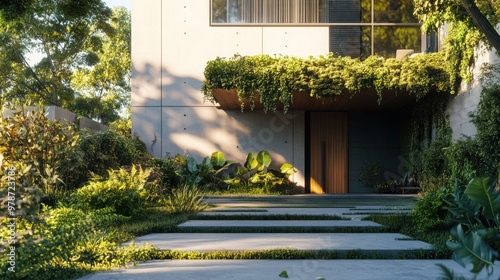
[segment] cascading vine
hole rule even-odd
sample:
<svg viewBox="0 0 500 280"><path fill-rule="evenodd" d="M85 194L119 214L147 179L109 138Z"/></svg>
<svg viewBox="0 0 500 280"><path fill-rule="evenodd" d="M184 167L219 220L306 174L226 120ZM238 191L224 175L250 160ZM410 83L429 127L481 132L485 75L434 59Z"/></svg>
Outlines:
<svg viewBox="0 0 500 280"><path fill-rule="evenodd" d="M364 60L347 57L339 57L332 54L325 56L305 58L290 57L286 56L281 57L265 55L247 56L236 55L230 59L219 58L209 61L205 69L205 80L202 86L202 91L207 101L217 102L213 93L214 89L236 90L243 110L243 102L249 101L252 105L255 99L259 97L265 111L275 111L278 103L282 103L285 111L290 107L294 93L303 93L319 99L329 99L333 97L347 94L351 95L370 90L375 90L379 96L379 103L382 97L382 92L389 91L398 94L410 94L419 99L429 94L451 94L455 93L456 72L447 67L445 56L441 53L430 53L400 60L392 58L386 59L380 57L372 56Z"/></svg>

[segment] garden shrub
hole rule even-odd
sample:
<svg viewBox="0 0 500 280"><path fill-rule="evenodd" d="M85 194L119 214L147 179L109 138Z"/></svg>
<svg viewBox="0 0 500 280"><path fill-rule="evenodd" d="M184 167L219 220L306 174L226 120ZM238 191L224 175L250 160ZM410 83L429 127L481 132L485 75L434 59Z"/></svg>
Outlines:
<svg viewBox="0 0 500 280"><path fill-rule="evenodd" d="M360 173L358 178L358 182L367 187L374 187L382 181L382 168L381 164L377 161L373 161L375 162L364 163L360 170Z"/></svg>
<svg viewBox="0 0 500 280"><path fill-rule="evenodd" d="M485 168L485 164L481 154L479 144L477 140L459 140L448 148L445 153L447 160L447 164L451 174L450 179L452 180L447 184L450 186L454 186L456 179L460 185L465 185L475 177L483 173Z"/></svg>
<svg viewBox="0 0 500 280"><path fill-rule="evenodd" d="M87 210L109 208L113 208L117 214L128 216L140 215L145 208L148 194L145 187L150 171L132 166L130 171L122 168L117 170L109 170L107 178L96 176L91 179L89 183L72 194L72 203L77 207Z"/></svg>
<svg viewBox="0 0 500 280"><path fill-rule="evenodd" d="M78 173L82 166L82 159L77 147L79 136L73 125L65 122L48 119L42 106L29 111L28 106L22 106L15 111L12 116L0 119L0 153L4 156L5 162L5 166L18 162L22 163L25 167L31 166L32 171L29 177L25 177L32 186L38 186L43 192L47 196L63 197L72 182L73 173ZM7 108L2 107L2 110Z"/></svg>
<svg viewBox="0 0 500 280"><path fill-rule="evenodd" d="M415 224L415 229L420 233L424 233L449 227L447 220L448 213L445 207L447 206L445 200L452 192L448 187L442 187L437 189L428 191L424 193L421 199L417 200L415 207L412 212L413 220Z"/></svg>
<svg viewBox="0 0 500 280"><path fill-rule="evenodd" d="M180 184L180 178L176 175L177 166L174 159L167 154L167 157L163 159L153 158L151 161L151 172L150 179L155 181L156 183L157 192L159 196L164 198L171 193L174 188Z"/></svg>
<svg viewBox="0 0 500 280"><path fill-rule="evenodd" d="M270 168L272 161L271 157L268 151L264 150L254 155L253 151L249 153L243 166L237 163L227 163L215 172L223 179L223 181L237 191L241 191L256 194L271 194L275 193L286 194L292 194L295 184L288 179L295 171L293 166L288 163L284 163L279 170Z"/></svg>
<svg viewBox="0 0 500 280"><path fill-rule="evenodd" d="M481 158L488 164L481 170L482 176L487 176L498 177L500 168L500 148L500 85L497 85L490 88L483 89L479 105L476 113L472 115L472 122L476 125L477 131L476 139L477 140Z"/></svg>
<svg viewBox="0 0 500 280"><path fill-rule="evenodd" d="M129 138L119 134L116 132L111 130L104 132L89 132L83 133L82 138L79 144L80 149L84 152L84 157L87 163L87 167L88 171L102 176L106 176L109 169L117 169L123 166L130 166L134 164L143 164L148 161L150 157L147 152L145 144L138 137ZM87 177L89 177L91 173L87 173Z"/></svg>
<svg viewBox="0 0 500 280"><path fill-rule="evenodd" d="M292 165L288 163L283 164L279 170L270 168L271 158L267 151L261 151L255 156L250 152L244 165L227 160L222 152L216 151L209 157L204 158L199 164L192 156L178 154L172 158L168 153L165 159L153 159L153 175L158 181L158 192L168 195L175 191L178 187L182 187L186 184L191 186L195 185L199 187L204 191L221 192L242 192L260 194L278 193L285 194L292 194L295 184L287 178L294 173L294 169Z"/></svg>

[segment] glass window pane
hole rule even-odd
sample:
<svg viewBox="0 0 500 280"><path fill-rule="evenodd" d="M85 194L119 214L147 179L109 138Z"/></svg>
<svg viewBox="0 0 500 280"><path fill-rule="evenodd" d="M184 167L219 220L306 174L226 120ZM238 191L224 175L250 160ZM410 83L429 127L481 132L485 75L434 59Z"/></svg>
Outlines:
<svg viewBox="0 0 500 280"><path fill-rule="evenodd" d="M368 57L371 53L371 40L370 42L371 29L370 27L348 26L331 26L330 29L330 51L338 55L343 56L349 56L355 58L359 57L364 58Z"/></svg>
<svg viewBox="0 0 500 280"><path fill-rule="evenodd" d="M415 53L421 52L421 32L419 27L392 27L374 27L374 54L389 58L390 57L395 57L397 49L413 49Z"/></svg>
<svg viewBox="0 0 500 280"><path fill-rule="evenodd" d="M416 23L419 21L414 17L413 12L414 8L412 0L374 0L374 22L379 23Z"/></svg>
<svg viewBox="0 0 500 280"><path fill-rule="evenodd" d="M311 23L328 22L328 6L329 0L212 0L212 23Z"/></svg>
<svg viewBox="0 0 500 280"><path fill-rule="evenodd" d="M227 0L212 0L212 23L227 23Z"/></svg>
<svg viewBox="0 0 500 280"><path fill-rule="evenodd" d="M329 0L328 7L329 20L326 22L333 23L361 23L359 22L367 23L371 23L371 0Z"/></svg>

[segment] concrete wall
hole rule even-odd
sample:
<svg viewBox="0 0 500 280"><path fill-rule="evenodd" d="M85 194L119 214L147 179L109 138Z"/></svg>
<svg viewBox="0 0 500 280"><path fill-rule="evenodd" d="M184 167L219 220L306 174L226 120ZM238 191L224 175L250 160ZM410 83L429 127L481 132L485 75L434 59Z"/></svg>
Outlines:
<svg viewBox="0 0 500 280"><path fill-rule="evenodd" d="M77 123L77 115L71 111L55 106L46 106L45 110L48 119L52 120L56 120L61 122L63 121L73 123ZM78 126L82 129L89 129L96 132L101 131L108 131L109 127L90 119L86 118L79 118ZM7 117L11 115L16 111L13 110L4 110L2 113L3 117ZM35 106L30 106L26 109L30 111L40 108Z"/></svg>
<svg viewBox="0 0 500 280"><path fill-rule="evenodd" d="M133 132L137 132L155 157L163 157L167 154L185 153L200 159L218 150L222 150L230 160L244 161L248 152L266 149L270 151L276 163L290 162L299 170L294 179L299 185L304 185L304 112L291 112L287 116L277 113L226 111L217 109L213 104L204 101L200 89L204 78L203 73L207 61L220 57L231 57L236 54L247 55L265 54L276 55L290 55L304 57L329 53L328 27L304 27L210 26L210 0L132 0L132 122Z"/></svg>
<svg viewBox="0 0 500 280"><path fill-rule="evenodd" d="M486 63L500 63L500 58L496 55L494 50L490 51L483 46L482 46L477 49L474 64L471 69L472 75L471 81L463 81L459 93L450 100L447 107L447 112L450 116L450 122L453 132L453 140L458 140L464 138L474 138L477 132L474 124L470 122L470 113L475 112L479 103L482 89L479 79L481 72L481 67ZM500 32L500 26L496 29Z"/></svg>
<svg viewBox="0 0 500 280"><path fill-rule="evenodd" d="M349 115L349 193L369 193L374 192L373 188L361 185L358 181L361 170L364 165L376 162L380 163L383 172L388 179L402 177L398 172L398 168L401 163L400 130L399 113L391 112L351 112Z"/></svg>

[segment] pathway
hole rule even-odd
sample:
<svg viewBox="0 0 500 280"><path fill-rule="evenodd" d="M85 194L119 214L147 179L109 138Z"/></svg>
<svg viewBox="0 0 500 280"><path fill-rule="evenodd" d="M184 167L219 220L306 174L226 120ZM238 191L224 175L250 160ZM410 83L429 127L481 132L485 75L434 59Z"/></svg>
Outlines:
<svg viewBox="0 0 500 280"><path fill-rule="evenodd" d="M107 279L136 280L174 279L179 280L233 279L237 280L274 279L278 280L285 279L346 279L350 280L363 279L405 280L438 279L444 274L436 264L442 264L451 269L458 275L472 279L472 274L451 260L435 260L397 259L406 254L411 254L418 250L431 249L431 245L400 234L373 232L374 227L380 229L381 225L361 219L372 213L393 213L410 211L414 202L411 196L356 196L310 196L245 198L212 198L210 203L216 203L219 207L200 213L198 218L179 225L179 233L155 233L139 237L134 241L138 244L148 242L163 250L175 250L205 252L224 251L245 251L283 249L306 250L317 252L335 251L340 259L325 260L315 259L285 260L172 260L141 263L137 267L89 275L79 280L103 280ZM341 259L349 255L378 254L384 259ZM500 270L490 278L484 272L475 279L500 279ZM282 271L287 271L288 278L279 277ZM314 216L314 220L304 220L304 215ZM294 220L295 215L302 215L300 220ZM351 229L352 233L346 233L341 229ZM255 220L256 214L263 219ZM272 220L278 217L284 220ZM302 208L306 206L315 208Z"/></svg>

